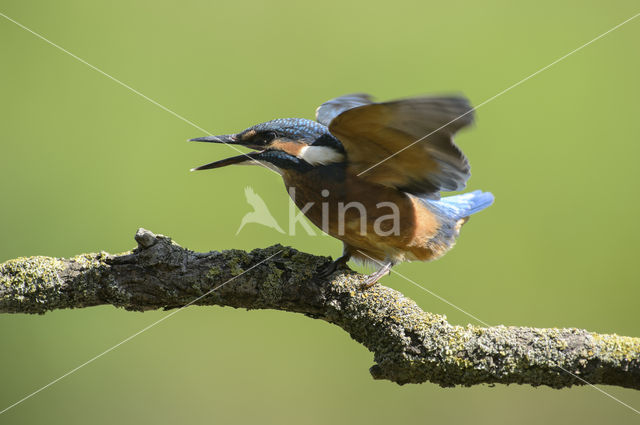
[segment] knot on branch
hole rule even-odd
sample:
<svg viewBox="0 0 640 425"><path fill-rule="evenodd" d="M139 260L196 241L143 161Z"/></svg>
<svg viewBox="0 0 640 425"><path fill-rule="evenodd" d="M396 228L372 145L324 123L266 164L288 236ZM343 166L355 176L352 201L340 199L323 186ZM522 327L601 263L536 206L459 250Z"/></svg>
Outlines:
<svg viewBox="0 0 640 425"><path fill-rule="evenodd" d="M152 232L143 228L139 228L136 233L135 238L137 242L140 249L148 248L152 246L156 243L157 239L156 235Z"/></svg>

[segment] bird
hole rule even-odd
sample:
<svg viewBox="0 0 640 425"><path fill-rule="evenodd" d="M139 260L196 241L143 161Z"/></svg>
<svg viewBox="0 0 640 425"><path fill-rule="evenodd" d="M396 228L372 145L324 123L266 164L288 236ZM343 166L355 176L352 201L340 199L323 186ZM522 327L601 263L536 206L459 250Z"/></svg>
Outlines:
<svg viewBox="0 0 640 425"><path fill-rule="evenodd" d="M254 211L248 213L242 218L240 226L235 234L238 235L246 223L257 223L274 229L281 233L285 233L271 214L263 199L257 194L254 191L249 185L245 189L245 196L248 203L253 207Z"/></svg>
<svg viewBox="0 0 640 425"><path fill-rule="evenodd" d="M372 287L397 264L407 261L429 261L439 259L455 245L462 227L472 215L490 206L494 201L493 194L479 190L443 197L440 192L462 191L471 175L469 161L454 142L454 134L474 122L474 109L463 95L432 95L377 102L369 94L355 93L331 99L316 109L316 121L302 118L281 118L257 124L237 133L194 138L189 141L236 145L253 150L248 153L212 162L192 169L192 171L214 169L232 165L261 165L279 173L293 202L314 225L343 243L342 256L324 266L317 275L327 278L352 259L375 267L376 271L366 277L362 285L363 290Z"/></svg>

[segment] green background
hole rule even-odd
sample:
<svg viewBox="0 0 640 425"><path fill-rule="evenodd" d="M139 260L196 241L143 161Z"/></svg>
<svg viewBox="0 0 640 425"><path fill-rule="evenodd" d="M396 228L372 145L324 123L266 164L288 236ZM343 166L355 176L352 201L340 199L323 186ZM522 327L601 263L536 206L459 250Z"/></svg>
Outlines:
<svg viewBox="0 0 640 425"><path fill-rule="evenodd" d="M463 92L477 105L640 11L636 1L444 2L406 1L243 2L41 1L1 0L0 11L212 133L228 133L277 117L312 117L315 106L332 97L360 90L387 99L432 92ZM598 332L640 336L638 267L640 156L638 18L477 110L477 126L457 138L474 167L469 189L491 190L497 203L470 221L455 249L438 262L403 264L396 270L490 324L585 328ZM92 251L120 252L134 247L133 235L139 226L170 236L192 250L264 247L278 242L321 255L339 255L342 244L326 236L308 236L300 227L294 237L252 223L235 236L242 216L250 210L244 198L244 186L252 186L284 228L288 219L288 197L278 176L256 167L239 167L189 174L190 167L236 154L229 147L184 143L188 138L206 135L0 16L0 260L33 255L67 256ZM633 423L640 416L589 386L564 390L511 386L444 389L431 384L402 386L370 379L371 354L336 326L290 313L191 306L0 416L0 424L220 423L301 424L338 423ZM164 316L167 312L132 313L106 306L48 313L44 316L8 315L0 316L0 410ZM412 297L425 310L446 314L452 323L464 324L476 321L393 274L382 281ZM640 392L604 386L603 390L640 410Z"/></svg>

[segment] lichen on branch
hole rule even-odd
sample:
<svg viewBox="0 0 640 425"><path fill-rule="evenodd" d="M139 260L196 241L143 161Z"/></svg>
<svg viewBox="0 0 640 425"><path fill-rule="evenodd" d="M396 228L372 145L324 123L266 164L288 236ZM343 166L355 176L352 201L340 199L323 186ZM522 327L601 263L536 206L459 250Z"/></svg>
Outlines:
<svg viewBox="0 0 640 425"><path fill-rule="evenodd" d="M234 250L199 253L181 247L169 238L140 228L136 234L137 247L132 251L115 255L104 253L84 254L68 259L45 257L19 258L0 264L0 313L44 313L51 310L109 304L129 310L171 309L189 305L214 305L253 309L274 309L299 313L340 326L373 353L375 364L369 369L374 378L390 380L399 384L431 382L446 386L491 383L543 385L560 388L587 384L605 384L640 389L640 338L598 334L579 329L542 329L526 327L487 327L450 325L444 316L423 311L417 304L397 291L381 285L365 290L359 289L365 277L349 270L339 270L328 278L317 278L317 271L330 260L278 245L249 252Z"/></svg>

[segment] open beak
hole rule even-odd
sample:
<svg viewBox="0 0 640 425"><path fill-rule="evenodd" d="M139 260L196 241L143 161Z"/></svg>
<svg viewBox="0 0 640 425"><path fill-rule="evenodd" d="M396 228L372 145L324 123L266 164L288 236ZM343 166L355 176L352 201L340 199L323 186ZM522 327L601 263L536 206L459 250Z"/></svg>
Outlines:
<svg viewBox="0 0 640 425"><path fill-rule="evenodd" d="M224 167L229 165L250 163L259 160L261 152L251 152L249 153L236 156L213 162L191 169L191 171L195 171L202 170L219 168Z"/></svg>
<svg viewBox="0 0 640 425"><path fill-rule="evenodd" d="M247 164L259 160L259 156L261 152L256 151L236 156L213 162L191 169L191 171L214 169L236 164ZM246 146L242 142L238 141L235 135L223 135L219 136L209 136L191 139L188 141L216 143Z"/></svg>

